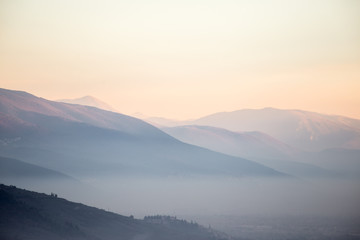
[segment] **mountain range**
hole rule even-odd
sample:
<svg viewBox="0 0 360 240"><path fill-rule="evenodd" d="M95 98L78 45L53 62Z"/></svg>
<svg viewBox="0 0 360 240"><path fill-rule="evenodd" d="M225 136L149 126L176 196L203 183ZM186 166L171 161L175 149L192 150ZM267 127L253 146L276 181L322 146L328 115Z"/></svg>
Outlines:
<svg viewBox="0 0 360 240"><path fill-rule="evenodd" d="M359 124L359 120L295 110L264 109L219 113L193 121L162 121L173 126L164 127L159 124L150 124L140 119L92 106L52 101L38 97L26 92L0 89L0 182L42 192L54 192L72 200L106 209L110 207L117 212L142 215L151 215L159 213L225 214L296 214L300 213L337 214L358 214L358 182L360 174ZM95 217L86 223L83 212L79 216L62 206L79 207L53 196L50 200L44 195L27 198L19 197L15 194L29 194L3 186L1 199L10 211L4 210L13 220L9 226L3 218L0 223L0 232L8 239L23 239L24 235L5 235L14 232L23 216L24 232L34 239L110 239L113 235L125 236L129 239L151 239L164 231L159 228L154 229L152 223L164 221L162 217L150 218L146 221L109 215L105 212L94 212L87 208ZM170 220L178 227L164 230L175 239L202 239L202 235L178 237L180 222ZM68 215L64 218L57 218L57 206ZM218 234L213 238L206 235L210 239L218 239ZM151 228L143 227L150 222ZM192 231L188 227L182 231ZM48 205L41 207L40 202ZM151 118L155 122L160 119Z"/></svg>
<svg viewBox="0 0 360 240"><path fill-rule="evenodd" d="M306 153L290 146L266 134L259 132L235 132L220 128L206 126L188 125L187 126L167 127L160 128L170 135L184 142L234 156L250 159L279 171L295 176L302 177L333 177L339 174L333 168L325 169L313 163L322 158L316 158L313 153ZM302 159L307 159L312 155L312 161L302 161Z"/></svg>
<svg viewBox="0 0 360 240"><path fill-rule="evenodd" d="M317 176L331 176L350 173L357 175L359 152L356 147L359 137L359 120L336 116L331 116L297 110L282 110L270 108L219 113L195 120L183 122L171 120L169 125L179 125L175 127L163 127L159 129L139 119L118 113L80 104L69 104L42 99L25 92L0 89L0 107L1 155L15 158L74 176L93 174L95 168L98 174L145 174L176 175L215 174L236 176L253 175L263 176L280 174L272 170L300 177ZM342 161L330 157L325 153L333 151L337 148L337 153L341 152ZM152 122L160 119L164 123L162 118L151 118ZM198 125L180 125L186 123ZM151 158L151 162L144 160ZM243 128L247 131L238 131ZM184 156L180 161L179 156Z"/></svg>
<svg viewBox="0 0 360 240"><path fill-rule="evenodd" d="M336 115L329 115L300 110L287 110L271 108L266 108L262 109L246 109L229 112L221 112L212 114L198 119L186 121L177 121L154 117L143 119L159 127L171 127L188 125L207 126L220 128L235 132L250 132L257 131L268 135L280 141L300 150L307 151L319 151L331 148L360 149L360 120Z"/></svg>
<svg viewBox="0 0 360 240"><path fill-rule="evenodd" d="M287 144L300 150L309 151L320 151L333 148L356 149L360 149L360 120L342 116L321 114L302 110L286 110L271 108L266 108L262 109L246 109L230 112L222 112L216 113L193 120L183 121L179 121L158 117L149 117L138 113L133 115L155 126L166 129L166 127L187 126L191 125L200 126L211 126L235 132L258 132L269 136L276 140ZM107 110L107 104L97 100L100 104L94 104L94 106ZM78 102L80 104L87 105L89 104Z"/></svg>
<svg viewBox="0 0 360 240"><path fill-rule="evenodd" d="M232 112L227 112L217 113L192 121L191 124L200 125L204 125L223 128L233 131L259 131L267 134L279 140L297 148L307 151L320 151L329 148L353 148L360 149L360 120L340 116L326 115L312 112L297 110L283 110L270 108L256 110L252 109L241 110Z"/></svg>
<svg viewBox="0 0 360 240"><path fill-rule="evenodd" d="M268 158L278 158L283 159L295 154L300 151L264 133L255 131L249 132L235 132L220 128L207 126L193 125L185 125L187 126L167 127L160 128L165 132L174 137L182 141L192 144L211 149L220 152L225 152L230 155L239 156L250 159L259 157L259 152Z"/></svg>
<svg viewBox="0 0 360 240"><path fill-rule="evenodd" d="M203 174L233 176L283 176L285 175L255 162L211 151L206 149L183 143L144 121L118 113L106 111L93 107L55 102L36 97L28 93L24 92L0 89L0 112L1 120L0 129L2 145L0 147L0 155L11 157L77 177L85 175L91 175L95 172L100 175L106 174L175 175L194 175Z"/></svg>

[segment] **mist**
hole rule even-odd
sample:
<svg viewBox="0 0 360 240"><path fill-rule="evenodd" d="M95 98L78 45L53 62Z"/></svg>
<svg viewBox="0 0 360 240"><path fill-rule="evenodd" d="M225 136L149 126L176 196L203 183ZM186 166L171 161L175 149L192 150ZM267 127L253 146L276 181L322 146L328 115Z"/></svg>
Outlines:
<svg viewBox="0 0 360 240"><path fill-rule="evenodd" d="M357 182L324 180L303 181L299 180L263 178L213 178L209 177L199 178L167 177L169 178L143 178L139 179L127 178L101 179L94 184L98 187L112 193L116 200L108 202L110 208L118 212L128 212L140 216L159 213L175 215L191 214L196 215L285 215L323 215L327 216L354 215L360 215L358 204L360 200L360 186Z"/></svg>
<svg viewBox="0 0 360 240"><path fill-rule="evenodd" d="M74 201L78 201L111 211L126 215L132 215L141 218L147 215L162 214L175 216L180 215L232 215L239 216L244 215L265 216L298 215L339 217L344 216L360 216L358 205L360 198L360 186L358 180L320 179L307 180L284 178L242 178L199 176L189 177L180 176L162 177L130 177L104 176L95 178L89 178L75 184L60 180L38 180L20 179L8 181L14 184L32 190L49 193L54 192L60 196Z"/></svg>
<svg viewBox="0 0 360 240"><path fill-rule="evenodd" d="M225 232L231 236L250 239L330 239L347 239L348 234L355 234L359 233L360 213L358 206L360 199L360 187L359 180L319 178L304 180L297 178L249 178L199 176L172 176L166 177L98 175L91 178L87 178L80 181L48 178L27 178L5 179L0 177L2 183L48 194L55 193L59 198L63 198L127 216L133 216L137 219L141 219L146 216L165 215L175 216L188 221L195 221L204 226Z"/></svg>

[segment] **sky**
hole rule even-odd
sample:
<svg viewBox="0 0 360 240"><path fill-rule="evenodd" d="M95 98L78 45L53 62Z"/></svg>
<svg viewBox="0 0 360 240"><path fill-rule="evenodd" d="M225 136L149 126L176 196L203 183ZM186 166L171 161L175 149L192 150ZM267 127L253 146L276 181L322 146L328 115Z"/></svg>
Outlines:
<svg viewBox="0 0 360 240"><path fill-rule="evenodd" d="M329 114L343 115L360 119L360 1L352 0L267 0L184 0L180 1L168 0L97 1L93 0L0 0L0 87L10 89L26 91L38 96L52 100L79 97L91 95L109 104L120 112L126 114L141 113L147 116L157 116L181 120L196 118L222 111L231 111L247 108L257 108L272 107L286 109L300 109Z"/></svg>

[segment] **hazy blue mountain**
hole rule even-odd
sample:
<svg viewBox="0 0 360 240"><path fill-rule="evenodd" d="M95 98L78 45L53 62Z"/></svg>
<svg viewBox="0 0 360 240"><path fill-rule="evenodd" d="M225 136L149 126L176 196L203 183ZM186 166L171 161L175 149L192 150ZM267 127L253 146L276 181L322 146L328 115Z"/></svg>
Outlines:
<svg viewBox="0 0 360 240"><path fill-rule="evenodd" d="M205 126L188 125L184 126L161 128L161 129L170 135L178 139L187 143L206 148L219 152L235 156L242 157L256 161L262 164L282 172L301 177L325 177L336 176L336 174L311 164L311 160L307 163L297 162L297 156L303 155L302 151L295 149L268 135L260 132L234 132L220 128Z"/></svg>
<svg viewBox="0 0 360 240"><path fill-rule="evenodd" d="M6 137L1 139L0 152L3 156L18 158L31 163L66 173L76 177L83 175L121 174L160 175L194 175L198 174L234 176L281 176L282 174L267 167L251 161L214 152L209 150L183 143L170 136L149 124L132 117L91 107L54 102L39 98L27 93L1 89L0 94L0 112L4 115L3 119L10 118L15 120L0 125L1 136L6 133ZM12 128L19 129L23 128L27 131L8 131Z"/></svg>
<svg viewBox="0 0 360 240"><path fill-rule="evenodd" d="M360 120L339 116L326 115L317 113L298 110L281 110L272 108L256 109L250 109L242 110L231 112L226 112L216 113L193 121L187 122L187 124L202 125L224 128L233 131L258 131L263 132L279 140L297 148L309 151L319 151L328 148L351 148L360 149Z"/></svg>
<svg viewBox="0 0 360 240"><path fill-rule="evenodd" d="M283 159L296 154L298 150L264 133L254 131L252 132L235 132L220 128L206 126L186 125L187 126L167 127L161 128L163 131L176 138L187 143L203 147L236 156L241 156L245 158L278 158Z"/></svg>
<svg viewBox="0 0 360 240"><path fill-rule="evenodd" d="M0 184L0 239L15 240L49 239L58 240L68 239L81 240L133 239L160 240L170 239L179 240L223 240L230 239L227 235L213 230L205 228L199 225L176 219L171 217L161 216L148 217L143 220L136 219L124 216L81 204L68 201L55 195L50 195L23 190L12 186L7 186Z"/></svg>
<svg viewBox="0 0 360 240"><path fill-rule="evenodd" d="M303 152L297 156L297 159L306 163L314 164L320 167L334 171L345 173L350 177L360 178L360 150L356 149L333 148L331 149L326 149L322 151L316 152Z"/></svg>
<svg viewBox="0 0 360 240"><path fill-rule="evenodd" d="M93 204L97 202L96 195L102 193L102 191L80 181L71 176L62 173L48 168L41 167L37 165L28 163L17 159L2 157L0 156L0 183L15 185L24 188L42 192L48 192L55 191L62 196L67 196L74 200L78 201L82 200Z"/></svg>
<svg viewBox="0 0 360 240"><path fill-rule="evenodd" d="M0 181L4 181L6 179L22 179L20 178L29 179L48 179L61 180L76 181L71 177L56 171L42 167L32 164L26 163L22 161L15 159L3 157L0 156Z"/></svg>
<svg viewBox="0 0 360 240"><path fill-rule="evenodd" d="M108 104L92 96L84 96L84 97L72 99L60 99L55 101L60 102L61 102L73 104L77 104L81 105L90 106L105 110L114 112L118 112Z"/></svg>

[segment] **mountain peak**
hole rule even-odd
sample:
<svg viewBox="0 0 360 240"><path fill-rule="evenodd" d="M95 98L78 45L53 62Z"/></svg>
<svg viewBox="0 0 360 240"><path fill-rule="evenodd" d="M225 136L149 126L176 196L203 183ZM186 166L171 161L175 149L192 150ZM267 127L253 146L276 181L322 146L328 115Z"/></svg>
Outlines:
<svg viewBox="0 0 360 240"><path fill-rule="evenodd" d="M264 108L262 109L246 109L229 112L221 112L206 116L188 123L194 125L206 125L215 127L224 128L228 130L237 132L242 131L259 131L265 133L291 145L307 151L316 151L328 148L339 147L350 147L360 148L360 120L341 116L321 114L319 113L294 109L290 110L271 108Z"/></svg>
<svg viewBox="0 0 360 240"><path fill-rule="evenodd" d="M108 104L102 101L95 97L88 95L82 97L73 99L60 99L55 101L59 102L63 102L66 103L83 105L88 106L94 107L109 111L116 112L118 112Z"/></svg>

